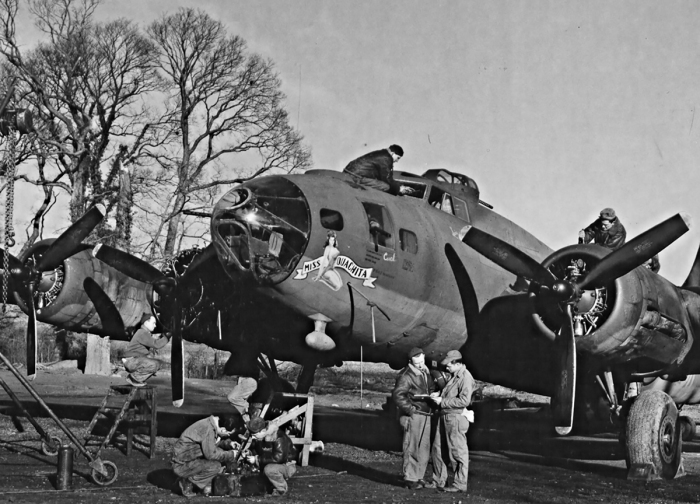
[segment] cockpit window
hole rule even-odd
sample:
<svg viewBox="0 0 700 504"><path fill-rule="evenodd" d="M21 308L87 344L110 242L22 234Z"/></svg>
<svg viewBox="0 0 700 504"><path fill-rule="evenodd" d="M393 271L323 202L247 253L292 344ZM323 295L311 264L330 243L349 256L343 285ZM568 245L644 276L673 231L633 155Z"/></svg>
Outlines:
<svg viewBox="0 0 700 504"><path fill-rule="evenodd" d="M395 246L395 242L393 226L390 216L386 208L380 205L372 203L362 203L368 218L368 229L370 237L375 246L380 246L393 249Z"/></svg>
<svg viewBox="0 0 700 504"><path fill-rule="evenodd" d="M324 208L320 210L320 219L321 223L324 228L337 231L341 231L343 229L344 225L343 217L341 213L337 211Z"/></svg>
<svg viewBox="0 0 700 504"><path fill-rule="evenodd" d="M453 200L450 194L442 190L437 187L433 186L428 199L428 203L432 206L449 214L454 216L454 207Z"/></svg>
<svg viewBox="0 0 700 504"><path fill-rule="evenodd" d="M425 195L426 191L426 184L411 181L407 181L395 179L403 186L410 188L412 191L406 193L405 196L414 198L419 199L423 199Z"/></svg>
<svg viewBox="0 0 700 504"><path fill-rule="evenodd" d="M470 222L469 211L466 202L458 198L454 197L453 199L455 215L459 218L467 222Z"/></svg>
<svg viewBox="0 0 700 504"><path fill-rule="evenodd" d="M408 230L404 229L400 229L399 233L400 237L400 242L401 250L408 252L412 254L417 254L418 250L418 243L416 234Z"/></svg>

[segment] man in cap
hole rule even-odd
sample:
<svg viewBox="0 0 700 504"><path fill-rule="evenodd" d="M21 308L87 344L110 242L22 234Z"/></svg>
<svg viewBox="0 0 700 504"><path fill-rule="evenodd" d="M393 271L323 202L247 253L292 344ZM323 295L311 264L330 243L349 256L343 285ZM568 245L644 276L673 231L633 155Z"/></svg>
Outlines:
<svg viewBox="0 0 700 504"><path fill-rule="evenodd" d="M466 492L469 466L469 454L466 435L469 427L469 421L466 414L467 408L470 404L475 383L473 377L464 364L461 353L456 350L450 350L441 362L447 369L451 376L438 397L430 397L440 407L438 426L436 431L432 449L433 479L436 486L440 489L447 492ZM450 487L446 486L448 473L442 454L445 447L454 470L454 482Z"/></svg>
<svg viewBox="0 0 700 504"><path fill-rule="evenodd" d="M233 415L226 415L220 418L213 415L196 422L187 428L182 434L174 446L171 462L174 473L179 477L178 483L183 496L188 498L195 496L193 485L200 489L205 496L209 496L211 492L211 483L215 476L224 471L226 462L234 462L236 452L222 450L218 445L221 437L228 437L235 427L236 419Z"/></svg>
<svg viewBox="0 0 700 504"><path fill-rule="evenodd" d="M612 250L616 250L624 245L626 238L626 231L615 212L612 208L605 208L600 213L599 217L587 227L579 232L579 239L584 243L589 243L592 241L597 244Z"/></svg>
<svg viewBox="0 0 700 504"><path fill-rule="evenodd" d="M161 368L161 361L151 357L152 353L164 347L169 341L168 336L161 336L155 339L152 334L157 325L156 317L149 313L144 313L141 318L140 324L140 328L135 332L128 345L123 358L124 367L129 373L126 379L129 384L136 387L141 387L145 386L145 381L156 373Z"/></svg>
<svg viewBox="0 0 700 504"><path fill-rule="evenodd" d="M436 390L434 382L425 363L425 355L421 348L415 347L408 352L408 364L398 375L392 395L399 412L399 422L403 430L403 476L406 487L410 489L416 489L426 487L435 489L435 484L427 483L423 479L430 456L430 440L432 407L427 401L429 395Z"/></svg>
<svg viewBox="0 0 700 504"><path fill-rule="evenodd" d="M296 472L296 462L298 453L291 440L284 431L280 429L273 423L267 422L259 417L254 417L248 424L248 428L254 439L253 449L258 454L250 456L247 462L257 465L273 486L272 496L282 496L287 492L288 488L286 480L292 477Z"/></svg>
<svg viewBox="0 0 700 504"><path fill-rule="evenodd" d="M377 150L366 154L352 161L344 168L343 172L350 175L359 184L393 194L410 194L414 190L406 186L402 186L393 180L393 165L400 160L404 153L403 149L399 145L393 144L386 149Z"/></svg>

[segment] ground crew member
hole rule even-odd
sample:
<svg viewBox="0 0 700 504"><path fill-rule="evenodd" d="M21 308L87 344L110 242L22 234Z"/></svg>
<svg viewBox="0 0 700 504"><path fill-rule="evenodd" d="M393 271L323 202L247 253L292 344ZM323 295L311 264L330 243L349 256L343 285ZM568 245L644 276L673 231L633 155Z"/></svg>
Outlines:
<svg viewBox="0 0 700 504"><path fill-rule="evenodd" d="M144 313L141 319L141 326L134 334L129 343L125 352L123 361L125 368L129 373L126 379L131 386L141 387L145 385L145 381L156 373L161 368L161 361L154 358L148 357L151 352L164 347L170 339L162 335L158 338L154 338L151 333L155 330L156 324L156 319L152 314Z"/></svg>
<svg viewBox="0 0 700 504"><path fill-rule="evenodd" d="M226 463L235 461L236 452L223 450L217 446L221 438L230 436L234 429L236 421L234 415L226 415L221 418L213 415L196 422L187 428L182 434L174 446L171 462L174 473L179 477L178 483L183 496L190 498L195 495L193 485L200 489L203 495L207 496L211 495L211 483L215 476L223 472Z"/></svg>
<svg viewBox="0 0 700 504"><path fill-rule="evenodd" d="M344 168L343 172L353 177L359 184L393 194L410 194L414 190L406 186L402 186L393 180L393 165L400 160L404 153L403 149L399 145L393 144L389 148L373 151L358 158L352 161Z"/></svg>
<svg viewBox="0 0 700 504"><path fill-rule="evenodd" d="M435 488L435 484L427 483L423 479L430 456L431 420L433 409L428 400L429 394L437 390L425 362L425 354L421 348L415 347L409 351L408 356L409 360L408 364L398 375L392 395L399 412L399 422L403 430L403 477L405 486L410 489L429 488Z"/></svg>
<svg viewBox="0 0 700 504"><path fill-rule="evenodd" d="M252 394L256 391L258 384L254 378L248 377L239 377L237 385L233 388L232 392L228 394L227 398L229 402L241 416L244 421L246 425L250 419L249 413L250 405L248 400Z"/></svg>
<svg viewBox="0 0 700 504"><path fill-rule="evenodd" d="M252 450L258 455L250 455L247 462L257 465L273 486L272 496L282 496L288 491L287 479L291 478L296 472L296 462L298 453L291 440L283 430L259 417L255 417L248 423L248 428L254 439Z"/></svg>
<svg viewBox="0 0 700 504"><path fill-rule="evenodd" d="M612 208L605 208L600 213L599 218L584 229L579 232L579 238L584 243L589 243L592 241L597 244L607 248L611 250L615 250L623 246L626 240L626 231L615 212Z"/></svg>
<svg viewBox="0 0 700 504"><path fill-rule="evenodd" d="M433 479L435 484L440 490L448 492L467 492L467 487L469 460L469 454L466 435L469 427L468 408L470 404L475 383L471 374L463 363L461 352L452 349L441 362L447 369L451 377L437 398L433 393L432 400L440 407L438 427L436 431L432 449ZM455 473L453 485L446 486L448 473L442 454L445 447Z"/></svg>

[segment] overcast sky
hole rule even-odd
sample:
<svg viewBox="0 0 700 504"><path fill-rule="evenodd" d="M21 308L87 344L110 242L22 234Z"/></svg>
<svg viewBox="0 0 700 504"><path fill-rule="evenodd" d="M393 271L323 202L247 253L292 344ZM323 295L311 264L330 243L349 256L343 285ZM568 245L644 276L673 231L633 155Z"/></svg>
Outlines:
<svg viewBox="0 0 700 504"><path fill-rule="evenodd" d="M398 142L406 152L397 169L418 173L435 166L468 174L480 184L482 199L555 249L576 242L578 230L593 221L603 207L612 206L632 237L680 210L690 214L700 226L700 169L700 110L695 118L700 94L700 2L608 1L320 1L219 0L179 1L109 0L98 12L102 19L125 16L144 24L181 6L198 6L249 42L249 49L273 60L281 77L292 122L301 132L312 149L315 168L342 169L354 156ZM696 254L700 234L696 228L661 253L661 275L682 284Z"/></svg>

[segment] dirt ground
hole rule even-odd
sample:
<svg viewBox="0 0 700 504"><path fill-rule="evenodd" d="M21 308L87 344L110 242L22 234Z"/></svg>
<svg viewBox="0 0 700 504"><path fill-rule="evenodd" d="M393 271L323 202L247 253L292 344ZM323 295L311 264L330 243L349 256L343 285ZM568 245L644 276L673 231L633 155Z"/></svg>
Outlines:
<svg viewBox="0 0 700 504"><path fill-rule="evenodd" d="M393 428L393 420L380 412L393 382L393 372L379 371L363 375L362 404L357 377L351 376L352 386L341 378L322 375L313 390L319 405L319 429L331 440L343 430L356 433L358 423L366 422L367 429L347 442L326 442L324 453L312 456L309 466L300 468L291 480L288 494L280 498L249 496L235 499L242 502L343 503L369 502L384 503L590 503L700 503L700 442L684 443L684 476L672 481L628 481L623 455L615 435L611 433L582 437L555 438L548 433L546 404L533 404L533 397L519 396L520 403L530 407L501 409L508 401L497 401L498 408L483 411L469 434L471 454L469 489L467 494L446 494L431 490L408 490L401 486L401 453L395 445L400 436L397 431L387 433L375 427L380 422ZM175 478L169 468L169 455L175 437L157 437L157 455L149 460L144 437L137 436L137 449L128 459L124 453L125 436L120 435L115 446L104 451L102 457L115 463L120 471L117 481L109 487L99 487L91 481L86 459L80 455L75 458L72 490L56 491L56 458L44 456L40 451L39 437L26 419L0 413L0 503L164 503L185 501L175 490ZM56 373L44 379L53 386L67 388L67 394L79 395L75 380L92 381L87 377L71 378ZM49 418L38 418L39 423L51 433L66 438ZM88 423L83 420L67 420L69 427L76 433L83 433ZM197 497L194 502L215 502L226 499ZM492 389L494 395L511 396L508 391ZM371 449L367 446L388 446L392 449ZM222 385L211 383L212 391ZM328 425L333 425L333 432L328 434ZM331 424L329 418L342 423Z"/></svg>

